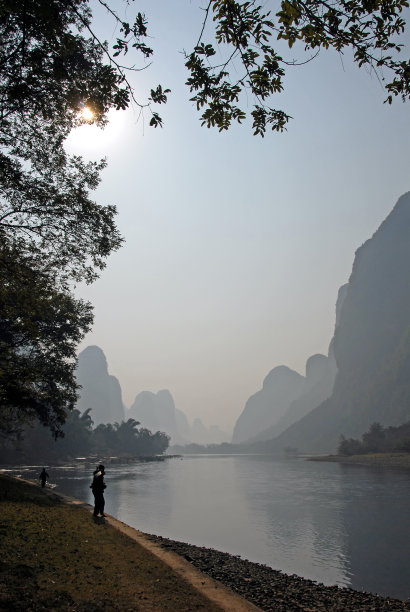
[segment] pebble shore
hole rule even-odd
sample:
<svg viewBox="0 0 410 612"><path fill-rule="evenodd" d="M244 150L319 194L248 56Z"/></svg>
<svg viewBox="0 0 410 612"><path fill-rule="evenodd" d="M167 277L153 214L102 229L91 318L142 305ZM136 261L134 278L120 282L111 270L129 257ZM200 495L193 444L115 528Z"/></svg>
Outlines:
<svg viewBox="0 0 410 612"><path fill-rule="evenodd" d="M150 539L158 543L165 549L173 551L183 557L199 570L226 586L266 612L291 612L295 611L314 612L331 612L335 611L346 612L399 611L410 611L410 603L395 599L382 597L335 586L326 586L294 575L290 576L261 564L251 562L235 556L212 549L192 545L149 534L146 534Z"/></svg>

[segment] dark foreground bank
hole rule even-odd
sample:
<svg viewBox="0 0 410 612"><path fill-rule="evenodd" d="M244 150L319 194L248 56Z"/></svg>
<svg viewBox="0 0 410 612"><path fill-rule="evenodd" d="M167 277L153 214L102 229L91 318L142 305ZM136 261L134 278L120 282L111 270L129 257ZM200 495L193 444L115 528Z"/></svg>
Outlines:
<svg viewBox="0 0 410 612"><path fill-rule="evenodd" d="M211 602L154 555L102 519L94 521L90 510L79 504L67 503L54 493L12 478L0 475L0 611L9 612L186 612L222 612L221 607Z"/></svg>
<svg viewBox="0 0 410 612"><path fill-rule="evenodd" d="M266 612L290 612L297 611L314 612L318 611L329 612L337 611L350 612L393 611L410 610L410 603L335 586L329 587L295 576L290 576L261 564L250 562L229 554L206 548L166 539L159 536L149 535L148 537L162 546L179 554L202 572L219 581Z"/></svg>

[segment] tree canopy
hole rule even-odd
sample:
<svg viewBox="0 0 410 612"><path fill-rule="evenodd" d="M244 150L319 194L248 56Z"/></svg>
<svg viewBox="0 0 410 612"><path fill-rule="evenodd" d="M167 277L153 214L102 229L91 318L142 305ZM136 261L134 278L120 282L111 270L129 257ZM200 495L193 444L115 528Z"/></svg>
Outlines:
<svg viewBox="0 0 410 612"><path fill-rule="evenodd" d="M243 122L246 115L240 102L242 93L248 92L254 101L251 113L254 133L263 136L267 128L278 131L285 129L290 117L285 111L271 106L274 95L283 91L286 71L289 67L314 59L321 49L334 49L340 53L349 50L358 66L366 66L377 74L388 93L386 101L391 103L394 96L401 96L404 101L410 97L410 60L399 56L402 49L399 37L405 33L406 23L402 12L409 6L407 0L332 0L283 0L279 3L267 2L260 5L253 1L209 0L198 42L187 58L186 65L190 73L187 83L194 95L192 99L201 113L202 124L227 130L233 121ZM299 61L289 57L288 49L292 49L303 58ZM211 20L214 28L206 28ZM207 35L211 37L209 42L203 41ZM309 53L307 58L301 51Z"/></svg>
<svg viewBox="0 0 410 612"><path fill-rule="evenodd" d="M184 54L188 72L187 85L204 125L224 130L234 121L242 122L246 117L245 106L252 102L251 116L254 133L263 135L268 127L278 131L284 130L290 118L286 111L273 105L275 95L284 90L286 72L290 67L308 62L322 50L333 49L342 54L349 52L354 62L375 72L386 90L388 104L396 95L407 101L410 93L410 61L403 51L402 38L407 32L405 14L409 0L271 0L260 5L256 1L206 0L203 4L198 1L198 32L193 34L193 48ZM50 120L54 126L57 120L69 131L78 119L78 109L87 106L94 114L93 121L103 122L108 108L125 108L133 101L140 109L149 108L151 115L150 124L156 127L163 123L154 105L166 102L169 91L156 84L142 101L138 99L128 77L131 72L146 68L154 55L147 17L130 1L97 0L106 11L116 33L109 42L102 40L93 19L90 0L1 0L0 5L0 30L2 34L0 65L3 117L11 117L22 112L30 121L32 130L37 121Z"/></svg>
<svg viewBox="0 0 410 612"><path fill-rule="evenodd" d="M97 187L104 162L86 163L79 157L69 157L62 146L71 129L78 124L81 105L91 100L97 122L104 123L104 114L110 107L121 108L127 105L128 93L121 84L121 76L103 62L102 51L93 42L72 31L80 30L89 13L87 4L81 1L25 1L0 2L0 32L2 44L0 48L0 237L17 245L22 253L42 255L48 271L53 270L59 279L93 280L108 254L120 246L121 238L115 226L115 207L96 204L89 196L89 191Z"/></svg>
<svg viewBox="0 0 410 612"><path fill-rule="evenodd" d="M79 157L69 156L64 149L64 142L71 129L83 121L78 114L84 104L91 104L97 122L103 125L108 108L125 108L129 101L129 92L118 69L105 63L103 49L93 38L82 36L81 31L87 28L90 15L88 3L81 0L5 0L0 2L0 214L0 279L1 283L0 342L2 351L0 365L0 431L7 434L17 433L25 422L38 420L59 436L67 413L75 405L77 386L74 374L77 344L88 330L92 320L91 307L74 298L69 289L70 281L94 281L109 254L120 246L122 240L115 225L115 206L97 204L88 193L97 187L104 162L86 163Z"/></svg>
<svg viewBox="0 0 410 612"><path fill-rule="evenodd" d="M67 411L73 408L77 399L74 372L76 360L76 347L83 334L90 328L92 317L90 305L74 298L67 290L57 288L50 276L42 272L34 257L23 256L17 247L0 241L0 269L1 273L0 298L0 434L8 436L18 434L25 424L36 420L49 427L55 435L60 435Z"/></svg>
<svg viewBox="0 0 410 612"><path fill-rule="evenodd" d="M71 460L80 457L117 457L122 458L151 457L164 454L169 444L169 436L162 432L158 431L154 433L143 427L138 427L139 423L132 419L118 423L100 424L97 428L93 428L93 423L89 409L81 414L78 409L74 409L68 413L64 428L65 436L53 440L43 426L37 423L34 427L25 427L23 436L16 444L11 443L9 439L0 438L0 462L9 464L25 462L37 462L46 463Z"/></svg>
<svg viewBox="0 0 410 612"><path fill-rule="evenodd" d="M408 421L397 427L392 426L384 428L380 423L376 422L371 425L368 431L363 434L361 440L351 438L347 439L342 435L340 441L338 448L338 454L344 456L348 456L361 454L403 452L410 452L410 421Z"/></svg>
<svg viewBox="0 0 410 612"><path fill-rule="evenodd" d="M55 436L61 435L67 412L73 409L77 400L77 385L75 375L77 345L91 326L93 317L91 305L75 298L66 285L58 279L59 270L53 271L54 263L35 250L30 254L24 240L13 239L3 233L0 242L0 435L18 436L26 423L38 421L49 428Z"/></svg>

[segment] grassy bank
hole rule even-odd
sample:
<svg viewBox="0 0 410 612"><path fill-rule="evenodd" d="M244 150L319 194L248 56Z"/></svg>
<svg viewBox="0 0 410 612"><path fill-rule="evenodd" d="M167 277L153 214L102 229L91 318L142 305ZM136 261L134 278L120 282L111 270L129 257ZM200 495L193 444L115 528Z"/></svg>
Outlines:
<svg viewBox="0 0 410 612"><path fill-rule="evenodd" d="M379 467L394 468L399 468L410 469L410 453L376 453L372 454L367 454L347 456L333 455L325 456L311 457L307 460L316 461L337 462L347 464L363 465Z"/></svg>
<svg viewBox="0 0 410 612"><path fill-rule="evenodd" d="M36 487L0 474L0 610L25 610L32 612L59 610L92 612L97 611L195 611L218 612L220 608L201 595L180 578L166 565L135 542L106 523L94 520L90 512L79 506L65 504L51 492L46 492Z"/></svg>

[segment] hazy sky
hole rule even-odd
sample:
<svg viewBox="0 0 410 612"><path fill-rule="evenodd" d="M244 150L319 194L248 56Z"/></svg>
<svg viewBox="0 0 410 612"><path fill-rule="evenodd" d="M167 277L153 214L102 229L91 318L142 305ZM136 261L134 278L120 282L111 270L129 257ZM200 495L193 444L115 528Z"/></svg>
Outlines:
<svg viewBox="0 0 410 612"><path fill-rule="evenodd" d="M382 104L386 95L377 79L336 54L323 52L317 60L305 66L289 70L285 91L274 103L295 117L284 134L269 133L264 139L253 136L249 127L234 127L228 134L202 128L184 83L187 77L181 50L193 48L200 30L201 14L195 0L161 1L139 5L147 14L155 53L152 67L132 79L142 99L147 88L159 83L172 89L168 105L160 107L165 124L163 129L148 128L149 119L137 122L137 112L115 113L110 126L102 133L93 127L81 128L69 138L68 149L93 160L106 155L109 163L95 196L100 202L118 205L118 224L127 242L122 249L109 258L107 268L95 285L77 288L78 295L94 303L95 325L79 349L95 343L105 351L110 372L119 379L127 407L142 390L170 389L176 404L189 418L200 417L205 423L231 429L250 395L258 390L270 369L283 363L303 374L307 358L317 352L326 353L333 332L337 291L349 278L355 250L374 233L402 193L410 190L410 105L397 100L390 106Z"/></svg>

